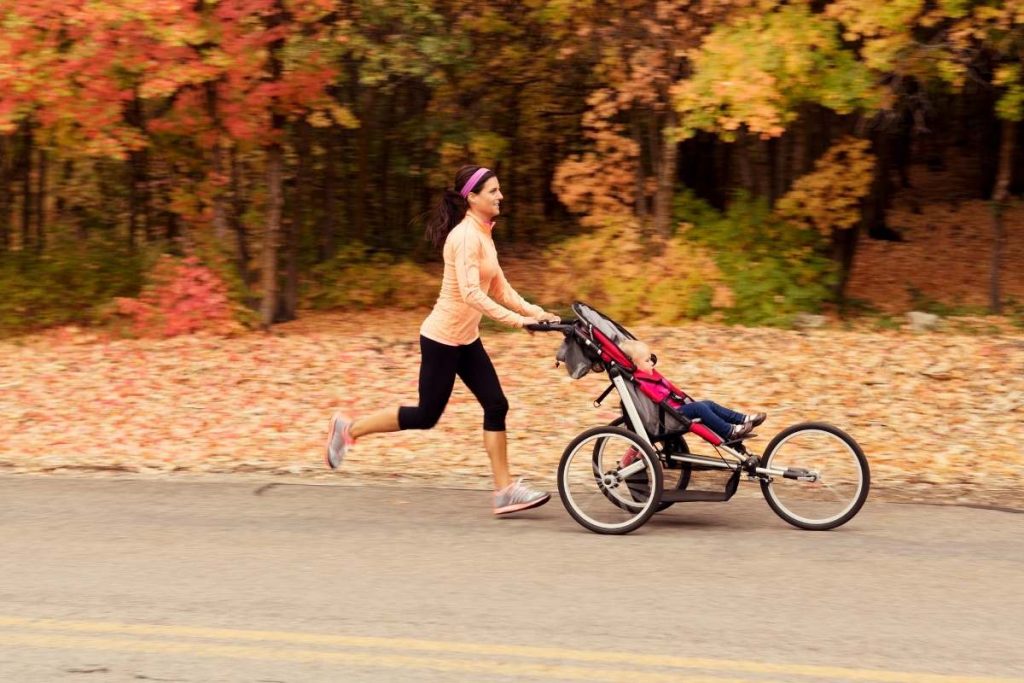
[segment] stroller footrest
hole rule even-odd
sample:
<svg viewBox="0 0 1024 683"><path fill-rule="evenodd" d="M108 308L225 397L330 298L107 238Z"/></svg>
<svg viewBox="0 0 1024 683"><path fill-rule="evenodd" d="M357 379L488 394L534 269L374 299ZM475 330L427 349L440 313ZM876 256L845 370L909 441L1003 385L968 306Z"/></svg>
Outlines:
<svg viewBox="0 0 1024 683"><path fill-rule="evenodd" d="M664 502L725 502L732 496L724 492L706 491L674 490L663 491L661 499Z"/></svg>

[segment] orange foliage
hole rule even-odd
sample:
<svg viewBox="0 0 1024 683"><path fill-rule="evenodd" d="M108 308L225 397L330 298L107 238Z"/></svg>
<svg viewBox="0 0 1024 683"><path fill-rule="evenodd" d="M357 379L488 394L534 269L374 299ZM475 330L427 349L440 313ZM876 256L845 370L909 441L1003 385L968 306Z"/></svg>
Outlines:
<svg viewBox="0 0 1024 683"><path fill-rule="evenodd" d="M608 110L614 108L612 91L604 89L593 94L589 101L591 108L584 116L585 137L593 144L589 151L571 156L556 169L553 186L561 201L572 211L583 215L581 222L588 225L600 225L614 217L630 217L633 207L639 151L637 144L622 134L623 126L610 122L607 115Z"/></svg>
<svg viewBox="0 0 1024 683"><path fill-rule="evenodd" d="M776 202L776 213L785 220L814 229L827 236L834 230L848 229L856 226L860 219L860 201L869 191L873 178L875 158L870 151L870 141L848 136L840 139L816 162L814 170L796 181L790 191Z"/></svg>

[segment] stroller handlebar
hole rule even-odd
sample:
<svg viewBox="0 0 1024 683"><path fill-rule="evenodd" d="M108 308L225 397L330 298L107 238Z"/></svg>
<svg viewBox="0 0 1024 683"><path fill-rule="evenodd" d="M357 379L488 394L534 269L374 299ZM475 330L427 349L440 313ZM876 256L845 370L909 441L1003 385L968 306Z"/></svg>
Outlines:
<svg viewBox="0 0 1024 683"><path fill-rule="evenodd" d="M533 324L527 324L524 329L537 332L550 332L554 331L566 333L572 330L575 324L575 320L556 322L541 322Z"/></svg>

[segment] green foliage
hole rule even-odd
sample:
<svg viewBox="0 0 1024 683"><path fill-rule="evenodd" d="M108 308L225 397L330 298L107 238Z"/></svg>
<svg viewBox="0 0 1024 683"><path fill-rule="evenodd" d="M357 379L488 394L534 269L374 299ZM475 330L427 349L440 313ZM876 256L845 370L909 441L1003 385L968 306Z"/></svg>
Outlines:
<svg viewBox="0 0 1024 683"><path fill-rule="evenodd" d="M738 195L723 214L687 192L678 197L676 206L677 218L687 224L682 234L684 238L708 247L733 294L733 305L722 311L726 322L779 326L789 326L795 314L802 312L819 312L824 303L832 300L837 277L837 264L825 254L827 242L817 231L792 225L774 215L764 200Z"/></svg>
<svg viewBox="0 0 1024 683"><path fill-rule="evenodd" d="M710 315L714 311L713 300L713 289L705 284L697 286L691 293L687 303L688 311L688 317L696 319Z"/></svg>
<svg viewBox="0 0 1024 683"><path fill-rule="evenodd" d="M74 242L69 239L50 246L43 254L23 251L0 255L0 336L7 336L63 324L93 324L102 318L104 305L114 297L135 295L141 290L147 265L154 259L151 253L130 252L122 241L98 236L82 242Z"/></svg>
<svg viewBox="0 0 1024 683"><path fill-rule="evenodd" d="M901 329L901 325L900 321L888 315L882 315L877 318L874 324L874 329L881 331L888 331L899 330Z"/></svg>
<svg viewBox="0 0 1024 683"><path fill-rule="evenodd" d="M387 253L371 253L366 245L351 241L337 252L333 259L312 268L304 287L303 296L304 304L315 309L390 307L408 309L432 305L436 298L438 277L422 266L408 260L401 260Z"/></svg>

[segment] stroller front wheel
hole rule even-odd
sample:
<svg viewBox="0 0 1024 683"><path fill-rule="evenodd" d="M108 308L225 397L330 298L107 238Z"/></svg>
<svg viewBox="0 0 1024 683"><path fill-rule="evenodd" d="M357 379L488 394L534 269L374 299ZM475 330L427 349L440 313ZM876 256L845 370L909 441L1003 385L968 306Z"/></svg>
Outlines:
<svg viewBox="0 0 1024 683"><path fill-rule="evenodd" d="M625 534L639 528L657 511L663 491L663 474L660 461L652 447L632 432L620 427L602 426L590 429L577 436L565 449L558 468L558 489L563 504L573 519L586 528L597 533L610 534Z"/></svg>
<svg viewBox="0 0 1024 683"><path fill-rule="evenodd" d="M796 527L809 530L828 530L843 525L855 516L864 504L870 489L870 468L862 449L850 435L831 424L811 422L790 426L773 438L761 458L761 466L773 472L774 476L761 482L762 492L768 504L779 517Z"/></svg>

